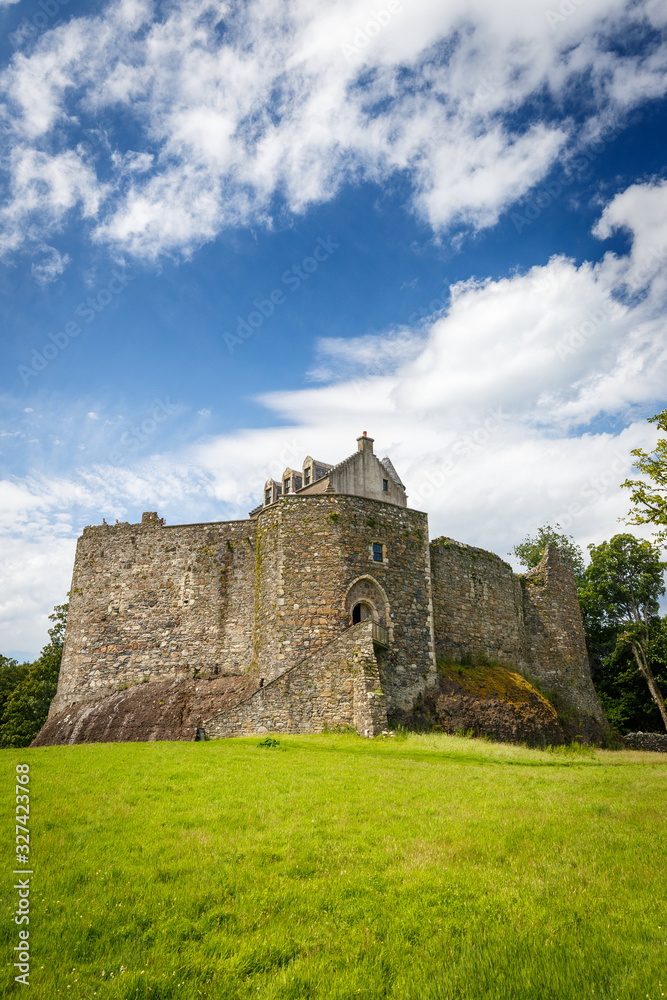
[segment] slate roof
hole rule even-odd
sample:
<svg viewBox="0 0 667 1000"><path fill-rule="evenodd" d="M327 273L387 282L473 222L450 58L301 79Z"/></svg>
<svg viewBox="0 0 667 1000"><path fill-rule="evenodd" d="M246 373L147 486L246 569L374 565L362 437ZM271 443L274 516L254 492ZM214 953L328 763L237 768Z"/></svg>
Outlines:
<svg viewBox="0 0 667 1000"><path fill-rule="evenodd" d="M397 473L390 459L386 456L380 460L381 465L385 468L392 480L399 486L405 490L405 487Z"/></svg>

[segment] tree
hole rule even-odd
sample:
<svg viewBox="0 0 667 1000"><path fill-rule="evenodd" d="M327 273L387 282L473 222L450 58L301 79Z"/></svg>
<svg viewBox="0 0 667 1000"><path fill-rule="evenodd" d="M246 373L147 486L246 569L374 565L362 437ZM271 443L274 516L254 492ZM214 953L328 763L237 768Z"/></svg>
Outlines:
<svg viewBox="0 0 667 1000"><path fill-rule="evenodd" d="M594 683L600 702L611 724L622 733L640 730L646 732L659 731L662 725L660 712L651 695L645 680L638 670L632 651L627 643L616 643L616 635L612 632L611 641L602 646L587 635ZM660 691L667 691L667 619L663 617L651 623L648 660Z"/></svg>
<svg viewBox="0 0 667 1000"><path fill-rule="evenodd" d="M555 544L570 555L574 566L575 578L579 584L583 576L584 570L584 560L582 551L576 544L573 538L562 533L561 527L558 523L553 527L548 524L540 527L535 537L528 536L520 543L513 548L512 553L522 565L529 569L538 565L547 546L550 542Z"/></svg>
<svg viewBox="0 0 667 1000"><path fill-rule="evenodd" d="M631 453L636 459L635 465L639 472L649 477L650 481L626 479L621 486L632 490L631 501L634 506L626 520L627 524L651 524L657 527L654 538L656 543L664 543L667 539L667 439L659 438L654 454L645 453L642 449L634 449ZM667 431L667 409L649 419L649 422L656 423L661 431Z"/></svg>
<svg viewBox="0 0 667 1000"><path fill-rule="evenodd" d="M16 660L0 655L0 720L1 718L7 701L20 682L24 680L28 670L29 664L25 663L19 664Z"/></svg>
<svg viewBox="0 0 667 1000"><path fill-rule="evenodd" d="M25 675L7 698L0 727L0 747L21 747L28 746L45 723L51 702L56 692L61 661L68 604L55 607L50 619L55 624L49 631L50 641L42 650L36 662L26 665Z"/></svg>
<svg viewBox="0 0 667 1000"><path fill-rule="evenodd" d="M666 592L663 577L666 564L660 560L659 550L649 542L640 540L629 534L620 534L597 546L589 545L591 561L585 572L579 592L579 598L590 648L605 660L619 664L623 661L621 654L623 647L629 650L667 729L667 712L663 697L651 667L651 639L659 623L659 598Z"/></svg>

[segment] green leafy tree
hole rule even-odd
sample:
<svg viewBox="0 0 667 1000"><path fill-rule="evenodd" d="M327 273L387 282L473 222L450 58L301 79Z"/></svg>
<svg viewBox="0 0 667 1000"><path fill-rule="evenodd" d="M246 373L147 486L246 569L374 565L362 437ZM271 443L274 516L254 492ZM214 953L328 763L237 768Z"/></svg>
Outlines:
<svg viewBox="0 0 667 1000"><path fill-rule="evenodd" d="M54 624L49 631L50 640L34 663L25 665L25 675L9 695L5 704L0 727L0 747L21 747L28 746L45 723L51 702L56 692L62 654L68 604L55 607L50 619Z"/></svg>
<svg viewBox="0 0 667 1000"><path fill-rule="evenodd" d="M7 700L22 680L24 680L28 670L29 664L25 663L19 664L16 660L0 655L0 719L1 719Z"/></svg>
<svg viewBox="0 0 667 1000"><path fill-rule="evenodd" d="M667 713L663 696L653 671L651 658L657 647L651 645L659 630L659 597L666 592L663 577L666 564L661 561L659 550L649 542L640 540L629 534L618 534L608 542L589 546L591 561L584 574L579 596L591 657L608 670L618 670L628 663L622 652L630 653L640 674L644 681L667 729Z"/></svg>
<svg viewBox="0 0 667 1000"><path fill-rule="evenodd" d="M636 458L635 465L639 472L647 476L651 481L626 479L621 487L631 489L631 502L634 506L626 520L627 524L650 524L656 526L655 543L664 543L667 539L667 438L659 438L655 451L652 455L640 449L634 449L631 453ZM649 423L657 423L659 430L667 431L667 409L649 419Z"/></svg>
<svg viewBox="0 0 667 1000"><path fill-rule="evenodd" d="M582 551L576 544L572 536L565 535L562 531L561 527L558 523L553 527L548 524L539 528L536 536L528 536L520 543L514 546L512 553L522 565L529 569L533 568L538 565L547 546L551 542L569 554L572 558L576 580L578 585L583 577L584 569L584 559Z"/></svg>
<svg viewBox="0 0 667 1000"><path fill-rule="evenodd" d="M632 651L627 643L616 643L616 635L612 632L611 641L606 643L604 648L596 647L588 637L594 685L603 708L612 726L623 733L640 730L647 732L659 731L662 725L660 712L651 695L645 680L638 670ZM648 659L657 684L661 691L667 691L667 618L660 618L651 623Z"/></svg>

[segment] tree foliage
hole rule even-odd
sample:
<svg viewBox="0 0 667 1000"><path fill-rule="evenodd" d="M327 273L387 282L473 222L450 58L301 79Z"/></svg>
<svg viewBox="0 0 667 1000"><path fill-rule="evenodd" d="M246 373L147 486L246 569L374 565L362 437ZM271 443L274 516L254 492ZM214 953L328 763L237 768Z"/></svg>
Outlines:
<svg viewBox="0 0 667 1000"><path fill-rule="evenodd" d="M7 700L20 683L25 679L29 666L27 663L19 664L16 660L0 655L0 718L1 720Z"/></svg>
<svg viewBox="0 0 667 1000"><path fill-rule="evenodd" d="M666 564L660 560L659 550L649 542L640 540L629 534L618 534L608 542L589 546L591 561L585 572L578 593L592 660L598 676L606 674L608 682L622 674L627 674L630 655L644 681L667 729L667 713L662 692L653 671L653 662L660 663L656 643L662 634L659 614L659 597L666 592L663 577Z"/></svg>
<svg viewBox="0 0 667 1000"><path fill-rule="evenodd" d="M529 569L533 568L538 565L547 546L551 542L569 554L573 561L575 576L578 584L581 580L584 572L584 559L582 551L576 544L572 536L565 535L562 531L561 527L558 523L554 526L547 524L539 528L536 536L528 536L520 543L514 546L512 553L522 565Z"/></svg>
<svg viewBox="0 0 667 1000"><path fill-rule="evenodd" d="M616 634L612 633L611 642L606 643L606 648L595 647L589 638L589 648L595 688L602 706L611 724L622 733L636 731L653 732L661 730L662 721L659 709L652 697L645 680L638 670L635 659L627 643L616 643ZM648 658L657 684L662 691L667 691L667 618L662 617L651 623Z"/></svg>
<svg viewBox="0 0 667 1000"><path fill-rule="evenodd" d="M631 489L631 502L634 506L625 522L629 524L650 524L656 527L655 538L656 543L664 543L667 539L667 438L659 438L655 451L652 455L640 449L634 449L631 453L636 458L635 465L639 472L647 476L651 481L626 479L621 487ZM667 409L648 419L658 425L659 430L667 431Z"/></svg>
<svg viewBox="0 0 667 1000"><path fill-rule="evenodd" d="M0 726L0 747L23 747L29 745L46 721L50 705L56 691L61 662L68 605L55 606L50 619L54 624L49 631L50 641L42 650L39 657L34 663L21 665L24 673L6 698Z"/></svg>

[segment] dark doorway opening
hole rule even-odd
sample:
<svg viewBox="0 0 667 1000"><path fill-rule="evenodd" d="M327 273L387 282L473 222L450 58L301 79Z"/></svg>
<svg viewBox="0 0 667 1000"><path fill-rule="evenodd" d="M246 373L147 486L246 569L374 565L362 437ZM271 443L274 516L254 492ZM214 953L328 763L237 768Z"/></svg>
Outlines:
<svg viewBox="0 0 667 1000"><path fill-rule="evenodd" d="M359 601L353 608L352 613L352 623L355 624L366 620L370 618L374 618L373 609L369 604L363 601Z"/></svg>

